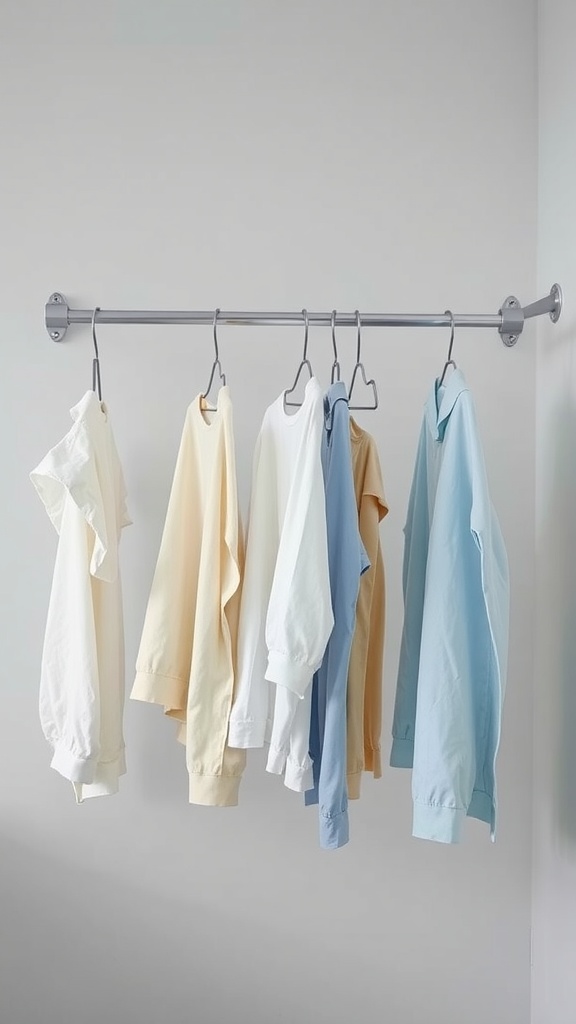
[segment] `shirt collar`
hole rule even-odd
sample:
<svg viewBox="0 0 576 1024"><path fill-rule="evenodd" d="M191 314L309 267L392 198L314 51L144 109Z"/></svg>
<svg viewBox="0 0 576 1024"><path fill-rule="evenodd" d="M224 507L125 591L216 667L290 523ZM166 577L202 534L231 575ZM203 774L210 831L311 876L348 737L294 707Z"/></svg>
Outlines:
<svg viewBox="0 0 576 1024"><path fill-rule="evenodd" d="M426 417L430 431L435 440L439 441L443 440L448 419L459 396L463 391L468 390L463 373L457 368L452 371L445 385L439 386L439 378L436 379L426 402Z"/></svg>
<svg viewBox="0 0 576 1024"><path fill-rule="evenodd" d="M345 383L342 381L335 381L324 394L324 405L326 413L329 413L334 406L336 402L343 399L347 402L348 398Z"/></svg>
<svg viewBox="0 0 576 1024"><path fill-rule="evenodd" d="M335 406L343 400L348 405L348 396L346 387L343 381L335 381L324 394L324 407L325 427L330 433L333 425L333 415Z"/></svg>

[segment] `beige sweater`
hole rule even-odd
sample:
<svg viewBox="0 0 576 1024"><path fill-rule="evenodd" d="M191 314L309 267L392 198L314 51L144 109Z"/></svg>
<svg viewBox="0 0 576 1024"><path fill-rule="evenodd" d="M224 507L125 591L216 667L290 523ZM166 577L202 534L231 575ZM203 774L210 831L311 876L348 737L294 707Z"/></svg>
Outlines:
<svg viewBox="0 0 576 1024"><path fill-rule="evenodd" d="M131 698L163 705L165 713L181 721L179 739L186 744L186 759L189 776L189 800L193 803L217 806L237 805L240 780L245 764L245 751L227 747L228 719L234 693L237 627L243 556L241 528L238 505L231 402L227 385L219 391L216 414L203 411L201 395L193 401L187 412L158 559L149 599L137 662L137 672Z"/></svg>

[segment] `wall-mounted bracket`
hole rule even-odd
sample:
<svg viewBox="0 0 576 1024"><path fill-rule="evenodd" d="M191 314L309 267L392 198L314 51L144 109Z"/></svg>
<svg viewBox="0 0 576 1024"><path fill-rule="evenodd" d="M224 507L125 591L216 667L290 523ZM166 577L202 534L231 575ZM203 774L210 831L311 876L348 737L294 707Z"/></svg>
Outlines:
<svg viewBox="0 0 576 1024"><path fill-rule="evenodd" d="M499 330L504 345L508 347L514 346L523 330L524 322L524 312L518 299L514 296L508 296L499 311L502 317L502 321Z"/></svg>
<svg viewBox="0 0 576 1024"><path fill-rule="evenodd" d="M57 342L62 341L64 337L69 324L68 316L69 312L68 304L64 296L60 293L55 292L51 294L45 308L45 322L49 335L52 340Z"/></svg>

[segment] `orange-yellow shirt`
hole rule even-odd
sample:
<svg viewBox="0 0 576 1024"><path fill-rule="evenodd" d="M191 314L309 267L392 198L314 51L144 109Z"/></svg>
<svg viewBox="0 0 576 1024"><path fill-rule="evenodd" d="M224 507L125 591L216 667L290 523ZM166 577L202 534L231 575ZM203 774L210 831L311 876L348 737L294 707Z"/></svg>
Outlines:
<svg viewBox="0 0 576 1024"><path fill-rule="evenodd" d="M374 438L357 424L351 416L350 422L354 483L359 520L360 535L372 567L361 577L356 612L356 624L349 663L347 698L347 777L348 795L350 799L359 799L362 771L371 771L376 779L382 776L380 745L382 705L382 677L385 622L385 578L379 531L379 524L388 511L383 486L379 456Z"/></svg>

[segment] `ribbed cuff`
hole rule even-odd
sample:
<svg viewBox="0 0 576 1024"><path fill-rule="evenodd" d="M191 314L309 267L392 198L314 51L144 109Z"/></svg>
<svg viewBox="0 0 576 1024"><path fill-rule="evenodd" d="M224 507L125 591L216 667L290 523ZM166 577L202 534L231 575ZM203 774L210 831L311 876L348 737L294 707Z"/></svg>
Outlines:
<svg viewBox="0 0 576 1024"><path fill-rule="evenodd" d="M185 689L185 683L180 679L137 669L136 675L130 696L131 699L157 704L164 705L166 711L183 709L183 693Z"/></svg>
<svg viewBox="0 0 576 1024"><path fill-rule="evenodd" d="M466 815L465 809L447 807L422 803L415 801L413 815L413 836L419 838L446 843L459 843L462 823Z"/></svg>
<svg viewBox="0 0 576 1024"><path fill-rule="evenodd" d="M320 827L320 846L324 849L337 849L347 844L349 840L349 823L347 809L335 815L328 817L320 813L319 819Z"/></svg>
<svg viewBox="0 0 576 1024"><path fill-rule="evenodd" d="M259 748L264 745L267 725L266 720L236 720L230 719L229 724L227 744L229 747L242 749L253 748Z"/></svg>
<svg viewBox="0 0 576 1024"><path fill-rule="evenodd" d="M79 758L61 744L57 744L54 748L54 752L51 762L51 767L61 774L65 778L72 782L88 784L93 782L98 762L97 758L89 759Z"/></svg>
<svg viewBox="0 0 576 1024"><path fill-rule="evenodd" d="M302 699L311 682L314 671L306 662L297 662L284 653L271 650L268 656L268 665L265 675L266 679L284 687Z"/></svg>
<svg viewBox="0 0 576 1024"><path fill-rule="evenodd" d="M406 739L394 738L391 750L390 763L391 767L409 768L413 767L414 743L412 739Z"/></svg>
<svg viewBox="0 0 576 1024"><path fill-rule="evenodd" d="M359 799L361 794L361 787L362 771L347 774L347 793L349 799Z"/></svg>
<svg viewBox="0 0 576 1024"><path fill-rule="evenodd" d="M214 776L195 774L189 774L189 803L207 806L218 806L222 807L237 806L241 776Z"/></svg>

